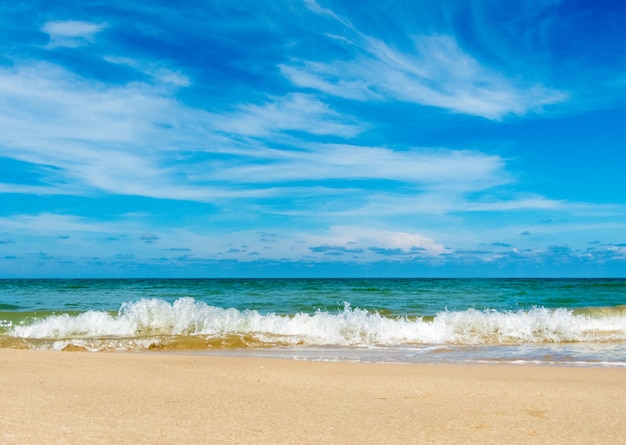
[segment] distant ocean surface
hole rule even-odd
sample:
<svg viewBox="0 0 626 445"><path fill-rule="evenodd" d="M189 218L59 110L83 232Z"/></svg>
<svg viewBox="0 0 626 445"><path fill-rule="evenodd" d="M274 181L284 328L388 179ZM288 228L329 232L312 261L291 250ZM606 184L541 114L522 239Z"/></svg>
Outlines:
<svg viewBox="0 0 626 445"><path fill-rule="evenodd" d="M601 366L626 367L626 279L138 279L8 280L0 280L0 347L63 350L114 351L174 351L198 354L265 356L312 360L386 362L474 363L531 363L576 366Z"/></svg>

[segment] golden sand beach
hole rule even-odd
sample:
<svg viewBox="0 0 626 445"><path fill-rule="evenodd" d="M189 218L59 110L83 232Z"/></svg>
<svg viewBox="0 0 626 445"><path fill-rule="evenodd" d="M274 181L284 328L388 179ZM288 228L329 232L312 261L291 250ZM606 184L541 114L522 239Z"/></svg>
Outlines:
<svg viewBox="0 0 626 445"><path fill-rule="evenodd" d="M531 443L623 443L626 437L626 369L551 367L547 366L331 363L174 354L58 352L0 349L0 444L272 444Z"/></svg>

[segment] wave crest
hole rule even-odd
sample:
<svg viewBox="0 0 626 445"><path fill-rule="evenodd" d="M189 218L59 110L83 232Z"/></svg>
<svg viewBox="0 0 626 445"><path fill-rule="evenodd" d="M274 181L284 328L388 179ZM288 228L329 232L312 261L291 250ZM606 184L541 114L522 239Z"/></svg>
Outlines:
<svg viewBox="0 0 626 445"><path fill-rule="evenodd" d="M517 343L601 342L626 340L626 314L622 311L603 311L601 315L575 313L567 309L534 308L528 311L504 312L486 310L444 311L431 318L386 317L379 313L351 307L347 302L341 312L318 311L312 314L300 313L294 315L262 314L257 311L219 308L190 298L181 298L171 303L158 299L144 299L123 304L117 314L98 311L90 311L77 315L55 315L11 327L7 335L27 341L37 340L55 344L54 349L68 344L89 349L143 349L162 346L176 338L191 338L202 339L207 348L225 344L237 344L241 347L287 345L334 346L395 346L417 344L446 344L469 345ZM233 342L233 337L241 340Z"/></svg>

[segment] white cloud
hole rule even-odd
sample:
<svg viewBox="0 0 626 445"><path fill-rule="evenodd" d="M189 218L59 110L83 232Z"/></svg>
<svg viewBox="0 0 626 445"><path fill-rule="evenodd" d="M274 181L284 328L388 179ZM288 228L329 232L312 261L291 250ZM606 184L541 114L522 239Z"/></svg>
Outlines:
<svg viewBox="0 0 626 445"><path fill-rule="evenodd" d="M233 134L247 136L267 136L285 131L300 131L315 135L335 135L341 137L350 137L354 136L363 130L362 126L349 121L351 120L330 109L328 105L311 95L293 93L261 105L251 104L240 105L237 111L214 116L212 120L217 130Z"/></svg>
<svg viewBox="0 0 626 445"><path fill-rule="evenodd" d="M297 86L307 88L315 89L327 94L343 98L357 100L385 100L384 94L375 90L376 83L375 79L368 79L358 67L356 62L335 62L327 63L306 61L300 63L295 61L290 64L283 64L279 66L281 73Z"/></svg>
<svg viewBox="0 0 626 445"><path fill-rule="evenodd" d="M544 106L564 101L568 94L517 78L513 79L493 69L483 65L479 61L463 51L453 37L448 35L414 36L414 50L403 52L393 48L381 40L367 36L354 29L346 20L333 16L354 33L359 45L350 44L350 48L360 48L351 60L338 60L330 62L301 61L295 60L280 66L282 74L299 87L315 89L327 94L353 100L370 101L394 100L441 108L457 113L479 116L497 120L509 114L522 115L532 111L538 111ZM316 7L310 9L319 14L332 14L313 3Z"/></svg>
<svg viewBox="0 0 626 445"><path fill-rule="evenodd" d="M245 262L261 259L298 261L304 259L314 261L327 259L326 251L333 250L339 252L343 251L347 256L338 259L360 261L380 260L380 250L388 249L395 251L401 256L407 258L412 256L427 257L437 257L449 250L431 238L414 232L389 230L366 227L359 225L337 225L325 229L304 231L294 230L281 230L279 234L270 234L262 233L257 230L242 230L217 235L214 231L210 234L193 233L182 229L168 235L168 239L175 238L178 246L193 246L191 254L198 258L230 258ZM333 246L325 250L323 246Z"/></svg>
<svg viewBox="0 0 626 445"><path fill-rule="evenodd" d="M514 182L506 170L506 159L476 151L420 148L396 150L390 148L307 142L288 133L296 131L349 138L363 128L349 117L341 116L318 99L306 94L294 94L273 98L262 104L241 104L233 111L216 114L188 107L176 100L171 85L136 83L108 85L86 80L55 65L41 63L0 69L0 95L8 112L0 113L0 155L51 167L42 187L8 184L0 185L0 192L84 195L96 192L218 203L228 206L230 214L248 212L280 214L298 218L308 215L331 224L344 217L352 223L362 216L379 219L395 215L530 209L551 209L555 203L539 197L485 201L467 195ZM391 190L368 185L372 181L390 181ZM268 148L275 140L289 145L289 149L281 150ZM256 201L238 207L232 202L251 199ZM372 247L391 248L382 241ZM290 256L286 246L281 255Z"/></svg>
<svg viewBox="0 0 626 445"><path fill-rule="evenodd" d="M309 95L293 94L273 99L261 105L243 104L230 113L215 114L188 107L177 101L171 88L156 84L136 83L108 85L88 81L55 65L41 63L0 69L0 95L8 112L0 113L0 155L52 168L43 188L5 184L0 188L8 192L86 194L97 192L210 202L221 200L280 197L284 200L276 207L266 210L284 214L295 200L306 198L306 213L357 212L370 208L385 208L384 214L404 213L408 202L416 202L415 211L429 211L424 202L430 198L442 211L455 207L442 205L450 201L458 207L464 195L513 182L501 157L467 150L427 149L394 150L390 148L304 142L288 132L297 131L321 135L334 134L344 138L350 137L362 128ZM325 180L387 180L412 186L398 194L372 193L366 183L334 185L318 183ZM290 149L282 150L268 148L275 140L290 144ZM441 200L432 193L454 193L454 199ZM300 207L291 209L294 215L304 210Z"/></svg>
<svg viewBox="0 0 626 445"><path fill-rule="evenodd" d="M111 64L127 66L151 77L156 84L169 84L175 87L187 87L191 85L191 79L179 71L172 70L159 64L143 60L138 60L126 57L106 56L103 59Z"/></svg>
<svg viewBox="0 0 626 445"><path fill-rule="evenodd" d="M448 249L433 239L418 233L371 228L366 226L352 226L338 225L336 226L331 226L326 233L318 235L303 234L306 240L306 245L326 245L343 246L352 250L358 247L365 249L375 248L382 249L397 249L405 253L420 252L415 254L423 255L425 253L431 256L436 256L448 251Z"/></svg>
<svg viewBox="0 0 626 445"><path fill-rule="evenodd" d="M51 186L37 186L18 184L4 183L0 183L0 193L28 194L37 195L57 195L67 193L67 190L62 190L57 187Z"/></svg>
<svg viewBox="0 0 626 445"><path fill-rule="evenodd" d="M156 88L145 84L131 84L119 86L109 86L95 82L90 82L55 65L39 63L32 65L24 65L0 70L0 93L6 106L13 106L13 112L1 117L0 123L5 134L1 136L7 146L24 147L31 145L47 144L57 152L65 152L61 141L75 143L100 141L102 145L143 141L157 122L169 122L167 108L177 105Z"/></svg>
<svg viewBox="0 0 626 445"><path fill-rule="evenodd" d="M232 180L243 182L313 181L324 179L379 179L404 182L414 184L438 184L444 187L454 189L466 187L475 190L500 185L511 182L504 170L504 160L497 156L470 151L438 149L417 149L398 151L385 148L330 144L309 145L307 150L286 152L277 150L265 152L266 161L258 164L224 166L211 172L212 179L225 181Z"/></svg>
<svg viewBox="0 0 626 445"><path fill-rule="evenodd" d="M0 217L0 224L8 231L15 233L30 235L53 235L64 234L68 232L95 233L107 232L112 228L110 224L100 223L73 215L63 215L51 213L42 213L35 215L23 214L10 217Z"/></svg>
<svg viewBox="0 0 626 445"><path fill-rule="evenodd" d="M409 194L396 194L385 192L371 193L360 207L347 210L343 212L337 212L337 215L350 216L354 217L372 215L384 216L415 215L442 215L451 213L458 214L472 212L491 212L495 213L517 211L550 211L555 210L562 211L571 210L575 205L560 201L551 200L540 196L527 197L507 196L497 200L492 197L473 196L471 200L467 197L467 193L477 192L479 190L456 190L451 186L446 190L426 190L421 193Z"/></svg>
<svg viewBox="0 0 626 445"><path fill-rule="evenodd" d="M172 176L172 167L162 165L172 149L181 150L200 141L211 142L205 122L209 114L185 107L173 98L169 89L163 90L154 85L135 83L113 86L88 81L55 65L41 63L33 65L24 65L0 70L0 92L6 112L0 113L0 154L22 161L55 167L52 183L67 193L74 194L95 189L114 193L150 196L194 198L208 192L192 191L185 185L179 186ZM186 125L194 127L196 134L190 134Z"/></svg>
<svg viewBox="0 0 626 445"><path fill-rule="evenodd" d="M49 48L62 47L77 47L92 42L94 35L106 27L106 24L70 20L68 21L51 21L44 24L41 30L50 36Z"/></svg>
<svg viewBox="0 0 626 445"><path fill-rule="evenodd" d="M82 194L95 190L121 194L204 201L227 198L269 196L280 192L274 189L239 187L228 187L223 184L206 184L206 179L219 179L219 172L215 176L198 174L198 165L194 157L195 152L212 152L232 155L223 172L244 162L267 158L268 154L284 156L288 153L266 149L262 143L251 144L240 138L270 136L274 139L284 131L301 131L316 134L337 134L348 138L360 129L310 96L298 94L287 96L262 105L241 105L237 111L218 115L187 107L175 100L171 89L144 83L131 83L123 85L107 85L88 81L55 65L40 63L32 65L21 65L0 70L0 97L11 112L0 113L0 155L40 165L52 166L52 176L46 179L50 186L41 191L54 194L53 185L59 193ZM16 192L32 193L34 188L6 184L2 188ZM308 178L306 171L300 171L304 178Z"/></svg>

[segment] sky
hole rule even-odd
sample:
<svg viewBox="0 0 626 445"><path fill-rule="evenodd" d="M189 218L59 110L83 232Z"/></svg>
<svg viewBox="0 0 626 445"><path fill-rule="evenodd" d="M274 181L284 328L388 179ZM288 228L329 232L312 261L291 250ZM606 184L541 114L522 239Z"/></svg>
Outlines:
<svg viewBox="0 0 626 445"><path fill-rule="evenodd" d="M546 0L478 0L336 1L332 0L224 1L33 0L0 3L0 278L82 277L625 277L626 265L626 6L622 1Z"/></svg>

